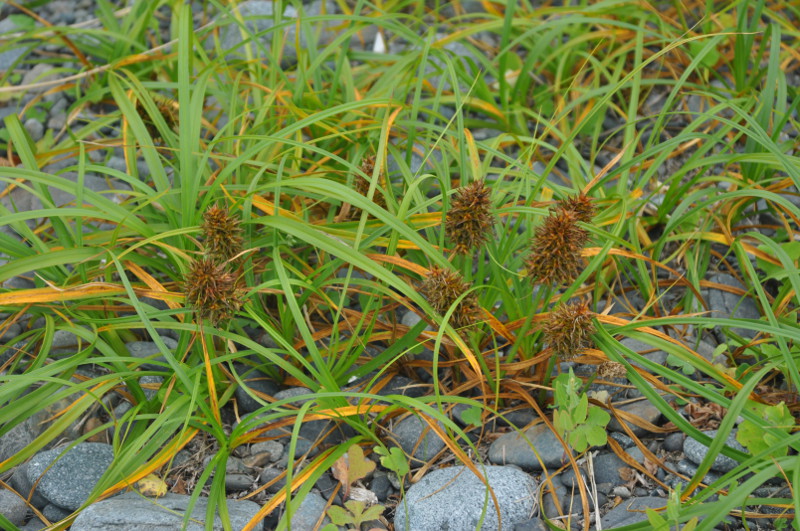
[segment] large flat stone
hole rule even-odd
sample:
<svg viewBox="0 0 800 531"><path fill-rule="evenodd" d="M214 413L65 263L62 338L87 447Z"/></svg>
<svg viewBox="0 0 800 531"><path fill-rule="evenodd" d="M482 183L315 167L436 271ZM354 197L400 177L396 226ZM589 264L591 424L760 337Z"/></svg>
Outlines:
<svg viewBox="0 0 800 531"><path fill-rule="evenodd" d="M209 498L200 497L194 506L187 527L180 527L189 504L190 496L169 493L163 497L155 499L146 498L134 492L129 492L119 496L92 504L79 514L71 527L71 531L173 531L179 529L190 531L205 531L206 513ZM227 508L232 529L242 529L257 513L260 507L256 503L246 500L227 500ZM220 531L224 529L220 517L216 515L211 530ZM260 522L255 529L263 529Z"/></svg>
<svg viewBox="0 0 800 531"><path fill-rule="evenodd" d="M404 499L397 508L394 525L396 530L425 531L456 530L474 530L491 531L501 529L498 519L498 512L492 498L487 492L487 486L472 472L463 465L431 471L417 483L410 487ZM489 466L481 469L497 499L503 529L513 529L515 524L525 522L531 518L536 501L536 482L531 476L514 467ZM480 528L479 523L483 515L483 522Z"/></svg>

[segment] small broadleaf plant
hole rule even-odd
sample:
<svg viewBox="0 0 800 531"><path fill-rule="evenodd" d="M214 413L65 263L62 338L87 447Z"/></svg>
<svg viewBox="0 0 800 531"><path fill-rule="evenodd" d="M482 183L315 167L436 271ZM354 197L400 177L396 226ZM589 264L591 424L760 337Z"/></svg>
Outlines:
<svg viewBox="0 0 800 531"><path fill-rule="evenodd" d="M601 446L607 443L606 427L610 420L610 415L604 410L599 407L589 404L587 394L580 391L584 383L576 377L570 367L569 373L563 373L554 379L553 384L555 396L553 423L558 434L577 452L583 452L590 446Z"/></svg>
<svg viewBox="0 0 800 531"><path fill-rule="evenodd" d="M328 527L335 530L337 525L345 527L349 530L353 529L360 530L363 523L378 519L386 508L378 504L367 507L363 501L357 500L349 500L345 502L344 507L334 505L328 508L327 514L332 523L332 526L328 526L322 531L326 531Z"/></svg>

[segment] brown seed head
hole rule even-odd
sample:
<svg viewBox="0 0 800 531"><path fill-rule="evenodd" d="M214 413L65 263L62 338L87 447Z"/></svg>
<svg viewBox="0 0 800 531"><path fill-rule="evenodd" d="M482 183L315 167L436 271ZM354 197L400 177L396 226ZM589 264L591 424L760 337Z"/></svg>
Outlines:
<svg viewBox="0 0 800 531"><path fill-rule="evenodd" d="M214 325L232 318L240 308L242 303L239 290L236 285L236 279L233 274L225 271L224 266L216 263L210 258L202 258L190 264L190 270L185 280L185 286L186 300L195 310L200 318L209 319Z"/></svg>
<svg viewBox="0 0 800 531"><path fill-rule="evenodd" d="M627 378L627 370L624 365L618 362L610 361L605 361L598 366L597 372L602 378L615 379Z"/></svg>
<svg viewBox="0 0 800 531"><path fill-rule="evenodd" d="M153 99L157 109L169 129L176 131L178 120L178 113L175 101L169 98L163 96L153 95ZM142 119L147 130L154 142L158 142L162 141L161 134L156 126L154 121L141 101L137 101L136 106L136 111Z"/></svg>
<svg viewBox="0 0 800 531"><path fill-rule="evenodd" d="M563 200L558 202L558 209L565 211L570 211L574 213L577 220L581 222L590 223L595 213L595 208L592 203L592 199L582 193L574 196L570 196Z"/></svg>
<svg viewBox="0 0 800 531"><path fill-rule="evenodd" d="M354 186L357 193L365 197L369 196L370 180L366 179L360 175L357 174L354 179ZM374 203L383 208L386 208L385 196L380 192L384 185L384 179L382 173L379 177L378 186L373 196ZM364 157L362 161L361 169L363 173L371 177L374 171L375 165L375 155ZM353 209L351 217L359 217L361 211L358 209Z"/></svg>
<svg viewBox="0 0 800 531"><path fill-rule="evenodd" d="M576 215L571 211L557 209L548 216L540 226L536 229L529 256L526 260L529 276L543 284L569 284L575 280L584 264L581 254L581 250L589 238L589 233L578 225Z"/></svg>
<svg viewBox="0 0 800 531"><path fill-rule="evenodd" d="M452 270L434 266L424 280L420 288L421 292L437 313L444 315L460 296L470 288L470 284L464 281L460 274ZM480 318L481 312L476 292L470 292L459 304L452 316L452 324L458 328L472 324Z"/></svg>
<svg viewBox="0 0 800 531"><path fill-rule="evenodd" d="M489 238L495 219L494 215L491 210L490 190L483 180L478 180L456 190L446 215L445 230L448 239L455 243L455 251L460 254L466 254L471 250L484 244Z"/></svg>
<svg viewBox="0 0 800 531"><path fill-rule="evenodd" d="M544 340L547 344L560 359L567 361L576 357L580 352L591 345L591 336L595 330L592 321L592 312L590 312L587 304L577 303L561 304L550 312L542 328Z"/></svg>
<svg viewBox="0 0 800 531"><path fill-rule="evenodd" d="M239 225L239 220L231 216L227 210L213 204L203 215L203 222L201 226L204 235L206 251L209 256L220 261L226 261L234 257L242 251L242 231Z"/></svg>

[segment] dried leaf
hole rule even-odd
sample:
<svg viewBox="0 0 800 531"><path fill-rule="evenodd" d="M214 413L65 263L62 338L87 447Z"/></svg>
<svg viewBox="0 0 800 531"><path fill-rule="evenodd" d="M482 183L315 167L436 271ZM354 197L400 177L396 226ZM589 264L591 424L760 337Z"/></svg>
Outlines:
<svg viewBox="0 0 800 531"><path fill-rule="evenodd" d="M365 458L363 451L359 445L354 445L349 448L347 453L338 459L334 464L331 470L334 477L342 484L343 490L343 499L348 499L350 492L350 486L357 481L366 477L375 469L376 464L372 461Z"/></svg>
<svg viewBox="0 0 800 531"><path fill-rule="evenodd" d="M147 497L156 498L164 496L167 492L168 487L164 481L154 474L149 474L140 480L135 484L135 488L143 495Z"/></svg>

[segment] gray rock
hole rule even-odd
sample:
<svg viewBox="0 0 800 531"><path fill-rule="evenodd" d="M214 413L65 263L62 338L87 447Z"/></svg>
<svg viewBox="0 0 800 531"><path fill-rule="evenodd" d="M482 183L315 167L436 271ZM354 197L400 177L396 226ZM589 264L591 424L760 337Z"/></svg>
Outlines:
<svg viewBox="0 0 800 531"><path fill-rule="evenodd" d="M640 418L652 424L656 425L662 414L654 405L647 400L635 400L637 401L622 405L615 409L624 411ZM608 425L608 429L612 431L625 432L620 422L616 418L612 417ZM630 422L625 421L635 435L641 436L649 432L644 428L636 425Z"/></svg>
<svg viewBox="0 0 800 531"><path fill-rule="evenodd" d="M148 358L154 356L151 362L146 362L141 365L142 368L148 370L160 370L167 362L161 353L156 343L148 341L133 341L125 344L126 348L131 356L141 359ZM173 350L177 347L177 341L168 337L162 336L161 338L168 349Z"/></svg>
<svg viewBox="0 0 800 531"><path fill-rule="evenodd" d="M383 471L376 471L370 485L370 489L376 496L380 502L385 502L392 491L392 485L387 473Z"/></svg>
<svg viewBox="0 0 800 531"><path fill-rule="evenodd" d="M27 515L28 509L25 500L12 491L0 487L0 513L13 524L17 526L22 525Z"/></svg>
<svg viewBox="0 0 800 531"><path fill-rule="evenodd" d="M240 386L235 389L235 394L240 411L250 413L265 406L254 397L247 391L255 392L273 397L280 389L278 384L259 371L252 371L249 375L242 375L243 381L247 388Z"/></svg>
<svg viewBox="0 0 800 531"><path fill-rule="evenodd" d="M143 375L139 380L139 382L145 395L148 400L152 399L158 392L159 389L164 380L163 376L153 375Z"/></svg>
<svg viewBox="0 0 800 531"><path fill-rule="evenodd" d="M248 32L254 36L251 46L255 57L267 57L273 41L273 31L267 31L274 27L273 2L264 0L249 0L239 4L239 12L244 20L244 24L248 31L244 33L244 39L252 39ZM285 43L282 53L282 63L287 64L297 61L297 51L294 43L299 41L299 48L306 49L310 40L303 30L297 36L297 24L291 23L275 31L280 31L280 40ZM220 33L221 48L228 53L229 60L245 56L243 44L243 31L237 23L231 23L221 28ZM282 15L283 21L294 19L337 13L335 3L331 1L317 1L304 6L302 16L293 5L285 5ZM338 34L331 29L342 21L327 21L325 22L308 22L315 40L319 46L328 45Z"/></svg>
<svg viewBox="0 0 800 531"><path fill-rule="evenodd" d="M567 488L559 484L555 484L555 496L549 488L543 496L543 501L542 510L547 517L551 519L556 518L565 514L564 512L569 505L570 501L568 494Z"/></svg>
<svg viewBox="0 0 800 531"><path fill-rule="evenodd" d="M641 498L634 498L629 501L625 501L604 515L601 520L603 529L611 529L644 521L647 519L644 511L648 508L661 508L665 506L667 500L665 498L653 497L643 497Z"/></svg>
<svg viewBox="0 0 800 531"><path fill-rule="evenodd" d="M80 443L69 450L59 458L64 448L57 448L36 454L28 464L27 477L30 482L34 483L38 480L37 492L48 501L67 510L74 511L87 501L90 493L111 464L114 458L113 447L102 443Z"/></svg>
<svg viewBox="0 0 800 531"><path fill-rule="evenodd" d="M37 84L60 78L60 74L52 72L54 70L53 66L45 63L38 63L24 74L22 80L22 85ZM29 90L32 93L37 93L45 91L52 87L37 87Z"/></svg>
<svg viewBox="0 0 800 531"><path fill-rule="evenodd" d="M514 526L513 531L550 531L546 524L539 518L535 517L520 523L519 523Z"/></svg>
<svg viewBox="0 0 800 531"><path fill-rule="evenodd" d="M15 46L0 53L0 71L6 71L12 68L15 62L23 56L26 51L24 46L20 43ZM18 31L18 26L14 23L12 19L6 18L0 21L0 35Z"/></svg>
<svg viewBox="0 0 800 531"><path fill-rule="evenodd" d="M248 490L254 485L254 478L245 474L240 474L226 474L225 481L225 487L228 492L236 492Z"/></svg>
<svg viewBox="0 0 800 531"><path fill-rule="evenodd" d="M396 530L430 531L478 529L478 525L485 508L482 531L499 530L498 513L492 498L487 492L486 486L474 473L464 466L455 466L430 472L409 488L403 501L398 505L394 524ZM513 529L514 525L527 521L531 517L536 501L536 483L532 477L514 467L487 466L481 470L497 498L503 529Z"/></svg>
<svg viewBox="0 0 800 531"><path fill-rule="evenodd" d="M707 289L700 291L707 303L712 317L726 319L740 318L745 319L759 319L762 315L754 300L750 297L742 297L731 292L715 289ZM708 281L745 290L747 289L733 276L726 274L718 274L709 276ZM756 331L738 327L730 327L730 331L747 339L751 339L756 335ZM721 330L714 329L718 339L723 342L725 337Z"/></svg>
<svg viewBox="0 0 800 531"><path fill-rule="evenodd" d="M645 358L659 365L663 365L666 361L668 354L663 351L636 339L628 337L621 339L620 344L640 354ZM631 365L644 369L644 367L638 360L630 360Z"/></svg>
<svg viewBox="0 0 800 531"><path fill-rule="evenodd" d="M190 500L189 496L170 493L158 499L145 498L133 491L92 504L80 513L71 527L71 531L172 531L176 529L183 529L189 531L204 531L208 498L200 497L194 507L189 521L186 527L181 527ZM226 503L232 529L242 529L257 513L260 508L258 504L247 500L234 500L229 499ZM224 530L220 516L215 516L212 529L216 531ZM260 525L255 528L260 529Z"/></svg>
<svg viewBox="0 0 800 531"><path fill-rule="evenodd" d="M691 437L687 437L684 441L683 450L687 458L698 466L708 453L708 447ZM716 457L710 469L718 472L725 473L736 467L739 463L735 460L720 453ZM747 451L736 439L736 430L733 430L729 435L726 441L726 445L733 449L747 453ZM716 436L717 430L703 431L713 440Z"/></svg>
<svg viewBox="0 0 800 531"><path fill-rule="evenodd" d="M682 432L677 432L669 434L665 438L663 444L663 448L667 451L674 452L681 451L683 447L685 436Z"/></svg>
<svg viewBox="0 0 800 531"><path fill-rule="evenodd" d="M52 504L48 504L42 511L43 516L48 520L52 522L56 522L61 520L69 516L73 512L64 509L56 505Z"/></svg>
<svg viewBox="0 0 800 531"><path fill-rule="evenodd" d="M20 528L20 531L39 531L47 527L44 522L35 517L34 517L24 526Z"/></svg>
<svg viewBox="0 0 800 531"><path fill-rule="evenodd" d="M31 139L35 142L39 141L43 136L44 132L44 126L38 119L30 118L24 122L24 127L25 129L31 137Z"/></svg>
<svg viewBox="0 0 800 531"><path fill-rule="evenodd" d="M398 443L403 450L417 460L426 461L432 458L444 448L445 444L434 431L430 429L428 424L415 414L402 420L394 426L392 432ZM437 421L439 426L443 431L444 425Z"/></svg>
<svg viewBox="0 0 800 531"><path fill-rule="evenodd" d="M279 477L285 470L271 467L263 470L259 478L260 485L265 485ZM276 493L286 485L286 476L277 481L273 484L266 488L266 492L272 494Z"/></svg>
<svg viewBox="0 0 800 531"><path fill-rule="evenodd" d="M61 130L66 124L67 120L67 113L62 111L57 113L51 114L49 120L48 118L47 127L50 129L57 131Z"/></svg>
<svg viewBox="0 0 800 531"><path fill-rule="evenodd" d="M330 521L327 516L321 518L326 510L327 502L321 495L311 490L302 501L300 505L293 513L291 518L290 529L293 531L315 531L327 525ZM322 523L319 527L317 524L322 518Z"/></svg>
<svg viewBox="0 0 800 531"><path fill-rule="evenodd" d="M0 342L6 343L14 339L20 335L23 331L22 327L19 323L15 323L6 328L4 332L0 332Z"/></svg>
<svg viewBox="0 0 800 531"><path fill-rule="evenodd" d="M417 398L425 395L428 385L421 385L409 378L401 375L396 375L390 380L388 384L376 393L382 396L386 396L394 394L407 396L408 397Z"/></svg>
<svg viewBox="0 0 800 531"><path fill-rule="evenodd" d="M28 480L27 473L28 463L22 463L16 467L10 480L10 484L13 489L27 499L30 498L32 505L40 510L50 503L34 490L34 484Z"/></svg>
<svg viewBox="0 0 800 531"><path fill-rule="evenodd" d="M604 484L617 485L621 483L622 479L619 474L620 469L629 466L613 452L607 452L597 455L593 460L594 470L594 479L597 484ZM576 486L574 470L570 467L565 470L560 476L561 481L568 489ZM634 447L627 451L631 458L640 463L644 461L644 457L640 449Z"/></svg>
<svg viewBox="0 0 800 531"><path fill-rule="evenodd" d="M312 392L311 390L305 387L291 387L278 392L273 395L276 401L283 400L305 395L305 398L299 399L287 403L296 406L300 406L307 401L313 399Z"/></svg>
<svg viewBox="0 0 800 531"><path fill-rule="evenodd" d="M516 465L526 470L542 470L542 465L537 458L531 446L535 447L545 467L552 469L562 466L565 458L564 448L547 426L543 424L538 424L524 431L524 437L515 431L504 434L491 444L489 451L489 459L491 463L500 465L509 464Z"/></svg>
<svg viewBox="0 0 800 531"><path fill-rule="evenodd" d="M273 462L273 463L279 460L283 454L284 450L284 446L281 442L271 440L257 443L254 443L250 448L251 455L262 453L270 453L269 461Z"/></svg>

